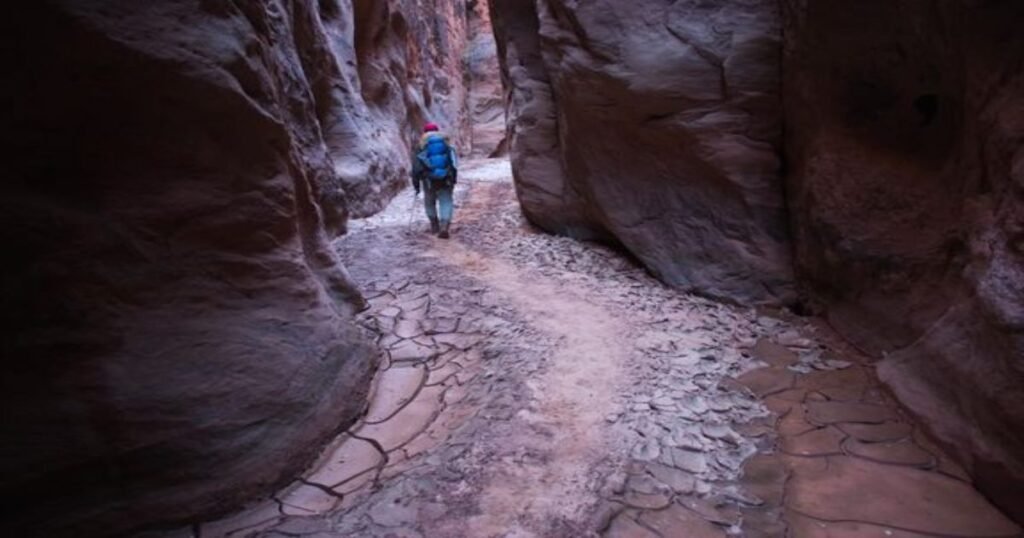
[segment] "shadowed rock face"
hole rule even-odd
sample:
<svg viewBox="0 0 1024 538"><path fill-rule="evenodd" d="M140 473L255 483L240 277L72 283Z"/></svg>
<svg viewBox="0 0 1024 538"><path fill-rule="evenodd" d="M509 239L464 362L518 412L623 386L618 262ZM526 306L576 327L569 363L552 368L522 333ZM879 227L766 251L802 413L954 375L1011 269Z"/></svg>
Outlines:
<svg viewBox="0 0 1024 538"><path fill-rule="evenodd" d="M824 305L832 323L865 350L891 353L880 365L881 375L912 410L928 418L938 436L955 447L983 489L1018 519L1024 519L1024 275L1024 74L1024 44L1018 31L1024 19L1024 6L1018 2L949 2L925 9L920 3L875 1L844 5L840 11L821 2L786 2L784 63L787 129L788 187L798 272L812 296Z"/></svg>
<svg viewBox="0 0 1024 538"><path fill-rule="evenodd" d="M362 301L328 242L343 231L348 213L369 213L406 181L407 139L426 117L450 126L457 139L468 140L461 61L466 25L463 3L446 1L338 2L333 0L281 2L68 0L24 5L3 24L9 73L0 84L9 111L4 133L3 234L8 256L3 278L4 363L2 480L4 524L19 535L72 536L125 533L154 522L171 522L223 512L281 485L312 459L325 439L348 425L363 407L376 352L349 321L354 306Z"/></svg>
<svg viewBox="0 0 1024 538"><path fill-rule="evenodd" d="M500 74L500 68L494 34L492 30L488 0L472 0L466 3L470 8L468 15L470 40L465 54L467 73L469 77L469 114L472 126L472 140L471 147L472 155L479 157L497 157L507 154L506 135L505 100Z"/></svg>
<svg viewBox="0 0 1024 538"><path fill-rule="evenodd" d="M1017 35L1024 18L1020 2L946 2L940 8L915 2L870 1L847 5L808 1L643 2L503 0L491 5L508 92L509 140L518 196L528 219L552 232L622 243L665 283L747 303L792 301L794 272L805 299L854 342L877 356L889 352L879 369L909 408L929 418L939 437L956 447L986 492L1021 519L1024 502L1024 292L1024 159L1020 150L1024 131L1024 42ZM784 144L787 168L778 165Z"/></svg>
<svg viewBox="0 0 1024 538"><path fill-rule="evenodd" d="M750 303L784 303L794 299L780 176L779 19L775 2L625 2L601 1L584 3L507 0L491 5L509 91L510 142L519 197L528 218L549 231L587 238L603 238L618 241L666 283L719 297Z"/></svg>
<svg viewBox="0 0 1024 538"><path fill-rule="evenodd" d="M324 0L319 4L333 6L323 18L329 62L316 68L314 79L326 117L321 120L336 169L349 195L349 205L354 217L367 216L383 208L385 203L408 182L409 143L418 136L424 123L429 120L440 124L463 153L467 153L472 139L469 111L469 92L463 61L470 47L469 16L465 3L445 0Z"/></svg>

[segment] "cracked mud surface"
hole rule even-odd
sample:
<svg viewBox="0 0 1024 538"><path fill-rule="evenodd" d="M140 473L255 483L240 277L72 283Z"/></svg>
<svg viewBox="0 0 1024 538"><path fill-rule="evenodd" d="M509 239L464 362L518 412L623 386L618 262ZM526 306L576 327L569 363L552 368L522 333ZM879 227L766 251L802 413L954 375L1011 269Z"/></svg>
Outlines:
<svg viewBox="0 0 1024 538"><path fill-rule="evenodd" d="M360 320L385 351L366 416L325 450L320 462L273 498L220 521L197 524L170 535L203 537L365 536L370 537L675 537L764 536L817 537L1020 536L1022 532L975 491L966 475L903 412L877 382L868 363L816 321L722 305L666 288L618 254L606 248L536 233L520 217L505 161L470 162L457 191L458 211L451 241L427 235L419 204L407 192L380 215L355 223L337 247L373 306Z"/></svg>

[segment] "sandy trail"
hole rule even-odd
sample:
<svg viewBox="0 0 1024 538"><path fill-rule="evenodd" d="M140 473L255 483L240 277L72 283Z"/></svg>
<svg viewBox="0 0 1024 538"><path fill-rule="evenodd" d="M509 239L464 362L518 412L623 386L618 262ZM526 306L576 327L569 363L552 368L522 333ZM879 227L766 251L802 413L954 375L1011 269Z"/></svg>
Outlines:
<svg viewBox="0 0 1024 538"><path fill-rule="evenodd" d="M605 247L545 235L527 225L517 208L507 160L464 162L451 241L429 236L420 205L404 192L380 215L351 223L350 232L337 243L338 251L372 305L358 320L384 353L365 417L334 441L315 465L274 497L227 518L188 526L168 538L262 537L487 538L639 538L767 536L1018 536L1020 531L973 489L967 477L891 399L875 378L872 366L814 320L731 307L666 288L621 255Z"/></svg>

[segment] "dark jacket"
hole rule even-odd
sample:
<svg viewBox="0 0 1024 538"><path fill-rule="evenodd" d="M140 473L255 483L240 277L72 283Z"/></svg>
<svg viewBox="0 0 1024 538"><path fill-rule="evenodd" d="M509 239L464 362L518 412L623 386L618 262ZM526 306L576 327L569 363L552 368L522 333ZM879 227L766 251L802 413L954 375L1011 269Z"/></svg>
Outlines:
<svg viewBox="0 0 1024 538"><path fill-rule="evenodd" d="M447 136L441 133L431 132L423 134L420 139L413 147L411 153L411 182L414 189L418 191L420 186L426 179L426 175L428 171L427 165L420 160L419 155L425 148L428 137L435 135L439 135L443 137L451 152L450 159L452 164L451 177L442 183L446 186L453 186L457 181L457 170L458 162L456 150L449 140Z"/></svg>

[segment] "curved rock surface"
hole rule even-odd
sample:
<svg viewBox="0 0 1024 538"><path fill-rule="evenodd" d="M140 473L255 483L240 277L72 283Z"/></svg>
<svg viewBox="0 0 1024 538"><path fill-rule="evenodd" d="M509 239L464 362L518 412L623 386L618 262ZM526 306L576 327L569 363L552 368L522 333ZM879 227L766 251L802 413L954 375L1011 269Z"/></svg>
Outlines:
<svg viewBox="0 0 1024 538"><path fill-rule="evenodd" d="M528 218L548 231L584 238L605 238L622 244L664 282L717 297L749 303L786 303L794 298L780 175L781 109L779 94L779 18L776 1L690 1L586 2L512 0L493 3L492 10L504 70L510 89L510 141L519 197Z"/></svg>
<svg viewBox="0 0 1024 538"><path fill-rule="evenodd" d="M911 409L927 418L941 440L953 445L984 491L1024 521L1024 237L1024 74L1024 42L1019 36L1024 6L1017 2L950 2L928 10L913 2L878 0L847 5L841 11L816 2L787 2L785 71L789 203L791 207L797 270L814 298L824 305L832 324L865 350L891 353L880 365L881 375Z"/></svg>
<svg viewBox="0 0 1024 538"><path fill-rule="evenodd" d="M469 77L469 114L472 132L471 155L479 157L495 157L505 155L507 151L506 132L505 99L501 80L497 49L492 27L488 0L473 0L466 3L470 8L468 14L470 40L466 52L466 66Z"/></svg>
<svg viewBox="0 0 1024 538"><path fill-rule="evenodd" d="M23 5L1 26L11 44L2 54L12 68L1 85L10 116L4 134L3 233L10 263L4 269L4 344L2 493L4 527L17 535L118 535L152 524L212 515L268 492L311 461L324 441L351 423L363 408L377 352L350 320L362 300L328 241L343 232L348 214L373 212L406 182L407 139L425 118L445 124L460 143L469 140L461 56L467 44L465 4L446 0L246 2L221 0L140 2L67 0Z"/></svg>
<svg viewBox="0 0 1024 538"><path fill-rule="evenodd" d="M508 92L509 140L518 196L526 216L545 230L570 236L621 243L665 283L747 303L793 302L796 280L804 301L862 349L889 358L880 364L881 375L912 410L928 418L937 435L952 446L987 494L1024 521L1024 339L1024 173L1022 104L1024 47L1017 30L1024 22L1024 6L1017 2L948 2L938 6L878 0L841 6L813 1L637 2L508 0L491 5Z"/></svg>
<svg viewBox="0 0 1024 538"><path fill-rule="evenodd" d="M400 188L407 184L409 141L417 137L423 124L429 120L440 124L463 152L471 143L469 93L464 64L470 39L469 18L465 3L439 0L325 0L319 4L333 6L323 20L329 62L312 71L315 89L319 87L325 138L335 161L335 168L349 194L352 216L367 216L381 209Z"/></svg>

